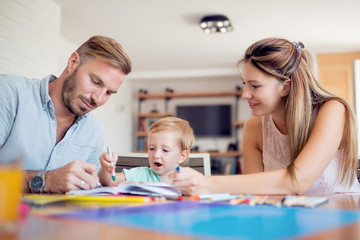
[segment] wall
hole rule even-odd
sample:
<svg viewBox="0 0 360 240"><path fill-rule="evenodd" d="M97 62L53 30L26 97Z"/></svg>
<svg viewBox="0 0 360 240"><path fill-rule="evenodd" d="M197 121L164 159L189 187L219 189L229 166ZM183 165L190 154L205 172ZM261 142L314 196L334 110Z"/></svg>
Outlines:
<svg viewBox="0 0 360 240"><path fill-rule="evenodd" d="M14 0L10 1L4 0L0 0L0 73L9 73L28 76L29 77L43 78L50 73L56 73L58 68L57 65L60 18L61 11L59 7L51 1L43 0L36 0L32 1L22 0Z"/></svg>
<svg viewBox="0 0 360 240"><path fill-rule="evenodd" d="M104 105L98 109L94 110L94 114L100 119L104 126L104 152L106 147L107 146L111 146L113 151L125 153L132 152L133 131L132 98L131 91L128 89L131 89L131 78L127 77L124 82L118 91L117 95L112 95L108 102Z"/></svg>
<svg viewBox="0 0 360 240"><path fill-rule="evenodd" d="M60 32L61 22L61 8L54 2L47 0L0 0L0 73L23 75L32 78L43 78L50 74L59 75L65 67L69 56L77 47L74 43L62 37ZM132 128L132 119L131 106L132 98L130 89L131 81L127 79L116 96L112 96L107 104L93 112L103 122L105 133L104 152L107 145L112 146L114 151L121 152L130 152L132 149L132 141L133 137Z"/></svg>

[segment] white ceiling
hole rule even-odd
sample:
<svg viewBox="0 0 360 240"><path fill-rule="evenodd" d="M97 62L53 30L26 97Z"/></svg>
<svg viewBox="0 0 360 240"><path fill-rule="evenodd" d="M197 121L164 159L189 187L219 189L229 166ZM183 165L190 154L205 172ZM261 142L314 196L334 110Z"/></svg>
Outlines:
<svg viewBox="0 0 360 240"><path fill-rule="evenodd" d="M77 0L53 0L62 7L61 33L66 39L79 45L93 35L106 35L114 38L123 45L133 62L133 71L132 76L136 78L155 78L159 77L229 75L236 74L236 63L250 44L265 37L282 37L294 41L301 40L312 53L360 52L360 0L301 0L295 1L285 0L201 0ZM235 30L229 33L206 34L200 29L199 22L202 17L211 14L223 14L229 17Z"/></svg>

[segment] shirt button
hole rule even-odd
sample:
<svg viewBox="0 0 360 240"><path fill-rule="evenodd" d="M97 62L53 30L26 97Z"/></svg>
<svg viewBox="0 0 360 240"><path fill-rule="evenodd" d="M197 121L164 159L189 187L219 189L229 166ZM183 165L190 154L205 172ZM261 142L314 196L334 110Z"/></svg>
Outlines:
<svg viewBox="0 0 360 240"><path fill-rule="evenodd" d="M54 124L56 122L53 120L51 120L51 123Z"/></svg>

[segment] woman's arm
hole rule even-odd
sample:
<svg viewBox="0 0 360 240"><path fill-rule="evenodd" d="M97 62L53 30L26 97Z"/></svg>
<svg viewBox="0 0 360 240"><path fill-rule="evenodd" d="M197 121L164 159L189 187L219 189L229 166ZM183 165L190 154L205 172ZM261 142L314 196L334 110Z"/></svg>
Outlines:
<svg viewBox="0 0 360 240"><path fill-rule="evenodd" d="M197 173L194 173L192 169L187 169L184 173L180 172L176 177L174 181L174 185L181 187L184 194L192 195L198 193L207 193L226 192L234 194L244 193L257 194L301 194L307 191L328 165L335 155L339 147L342 137L345 120L345 108L339 101L333 100L324 104L319 111L315 121L314 126L307 143L304 148L295 161L295 169L296 181L292 181L287 169L281 169L272 171L241 175L216 176L206 177Z"/></svg>
<svg viewBox="0 0 360 240"><path fill-rule="evenodd" d="M346 119L345 116L345 106L337 100L331 100L321 107L315 120L314 127L310 135L309 139L302 152L300 153L295 162L295 171L297 179L301 185L300 192L306 192L325 169L334 157L339 148L341 142Z"/></svg>
<svg viewBox="0 0 360 240"><path fill-rule="evenodd" d="M262 138L263 140L262 133L262 122L261 117L252 117L247 120L244 126L242 141L242 147L244 166L244 173L246 174L250 173L263 172L264 168L262 158Z"/></svg>
<svg viewBox="0 0 360 240"><path fill-rule="evenodd" d="M295 161L295 168L294 170L297 181L292 181L287 169L283 169L247 175L216 177L212 178L212 192L234 192L261 194L301 194L307 191L326 168L335 155L339 147L342 137L345 120L345 108L342 103L333 100L324 104L319 111L316 117L313 129L311 133L308 141L304 148Z"/></svg>

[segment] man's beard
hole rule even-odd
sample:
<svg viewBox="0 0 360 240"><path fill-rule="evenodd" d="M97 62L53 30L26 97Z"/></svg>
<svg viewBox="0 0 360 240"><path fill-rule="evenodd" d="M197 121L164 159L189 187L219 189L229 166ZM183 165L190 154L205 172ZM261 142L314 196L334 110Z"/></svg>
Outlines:
<svg viewBox="0 0 360 240"><path fill-rule="evenodd" d="M85 108L79 107L79 109L76 108L75 103L76 98L80 98L81 100L85 102L89 105L94 107L95 110L96 104L92 99L87 99L86 97L82 96L76 95L77 83L76 74L77 76L77 68L71 75L66 78L65 78L62 90L62 95L64 103L67 109L73 114L79 117L82 116L88 112L89 112L89 109Z"/></svg>

